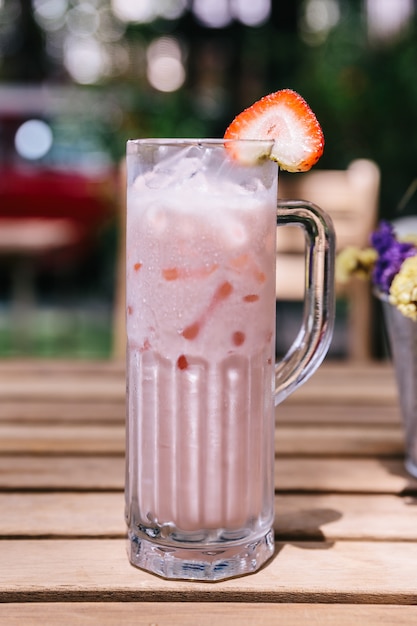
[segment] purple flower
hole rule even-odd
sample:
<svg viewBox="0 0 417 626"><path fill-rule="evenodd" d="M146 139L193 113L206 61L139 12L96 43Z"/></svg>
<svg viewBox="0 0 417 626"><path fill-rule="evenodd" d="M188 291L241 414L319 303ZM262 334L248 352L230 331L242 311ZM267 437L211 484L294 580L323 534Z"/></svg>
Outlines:
<svg viewBox="0 0 417 626"><path fill-rule="evenodd" d="M378 230L375 231L371 237L371 243L379 255L372 274L373 283L384 293L388 293L392 281L394 277L398 272L405 258L416 255L416 249L413 243L405 242L399 242L396 238L394 229L392 225L385 221L381 221Z"/></svg>

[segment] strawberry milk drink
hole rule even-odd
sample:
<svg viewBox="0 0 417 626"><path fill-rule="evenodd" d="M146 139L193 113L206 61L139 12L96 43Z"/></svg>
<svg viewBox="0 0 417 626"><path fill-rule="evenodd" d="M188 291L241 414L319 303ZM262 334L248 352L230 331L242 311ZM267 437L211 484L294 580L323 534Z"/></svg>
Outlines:
<svg viewBox="0 0 417 626"><path fill-rule="evenodd" d="M269 156L274 142L250 140L131 140L127 148L127 424L126 513L129 537L129 558L134 565L168 578L215 580L256 571L273 553L274 475L274 404L290 393L317 368L323 358L331 336L332 297L331 274L333 237L330 224L317 207L294 201L277 205L277 165ZM306 311L299 336L283 361L275 365L275 283L277 214L283 223L297 223L305 228L311 251Z"/></svg>

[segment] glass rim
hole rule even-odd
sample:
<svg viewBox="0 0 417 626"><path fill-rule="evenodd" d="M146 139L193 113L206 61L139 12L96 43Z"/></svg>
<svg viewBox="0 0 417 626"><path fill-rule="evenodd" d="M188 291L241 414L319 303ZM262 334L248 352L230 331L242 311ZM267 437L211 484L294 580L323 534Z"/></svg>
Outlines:
<svg viewBox="0 0 417 626"><path fill-rule="evenodd" d="M127 139L127 146L141 146L146 145L158 147L159 146L206 146L221 146L235 144L237 143L251 145L261 144L273 147L274 139L248 139L216 138L139 138L137 139Z"/></svg>

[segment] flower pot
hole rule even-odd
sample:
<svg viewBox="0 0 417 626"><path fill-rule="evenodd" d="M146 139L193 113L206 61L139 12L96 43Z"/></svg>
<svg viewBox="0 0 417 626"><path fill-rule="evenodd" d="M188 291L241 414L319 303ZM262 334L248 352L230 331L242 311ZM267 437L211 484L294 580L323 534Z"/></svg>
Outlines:
<svg viewBox="0 0 417 626"><path fill-rule="evenodd" d="M383 314L388 336L398 389L400 405L404 428L405 444L405 468L413 477L417 477L417 322L405 316L394 306L389 303L388 295L377 291L376 295L382 303Z"/></svg>

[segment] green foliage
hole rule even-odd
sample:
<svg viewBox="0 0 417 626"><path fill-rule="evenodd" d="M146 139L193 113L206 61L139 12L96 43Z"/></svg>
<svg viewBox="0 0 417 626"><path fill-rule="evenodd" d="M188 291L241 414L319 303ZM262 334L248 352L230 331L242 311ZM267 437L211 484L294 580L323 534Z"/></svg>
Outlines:
<svg viewBox="0 0 417 626"><path fill-rule="evenodd" d="M396 41L373 44L369 41L365 25L360 13L350 11L328 37L323 45L311 49L309 54L299 72L300 89L309 100L321 121L326 139L326 150L319 167L345 167L352 158L364 157L374 159L382 170L382 189L380 206L381 216L389 218L397 217L396 208L407 187L417 174L417 145L413 138L413 132L417 127L417 83L414 78L417 65L417 36L415 24L411 24L408 32ZM411 203L406 209L405 213L416 213L417 206Z"/></svg>

